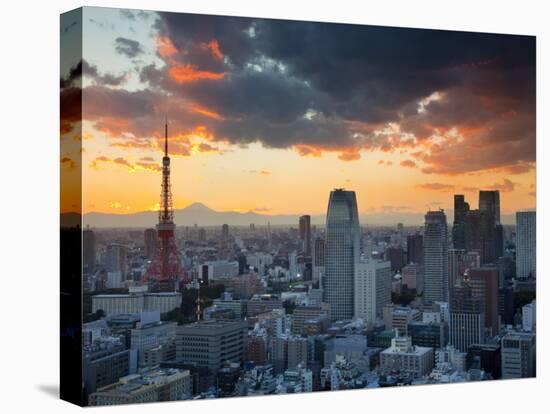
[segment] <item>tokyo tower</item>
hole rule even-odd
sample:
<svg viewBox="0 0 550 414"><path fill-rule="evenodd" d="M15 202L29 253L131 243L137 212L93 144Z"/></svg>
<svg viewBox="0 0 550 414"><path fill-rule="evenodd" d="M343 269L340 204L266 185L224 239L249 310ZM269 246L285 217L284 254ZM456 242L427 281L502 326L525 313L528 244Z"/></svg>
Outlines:
<svg viewBox="0 0 550 414"><path fill-rule="evenodd" d="M158 240L156 250L151 263L145 276L145 280L149 282L156 283L157 287L168 290L174 290L185 277L185 272L181 265L180 256L178 252L175 240L175 224L173 220L174 216L170 180L170 159L168 155L168 128L167 121L165 121L165 139L164 156L162 162L162 179L160 204L157 228Z"/></svg>

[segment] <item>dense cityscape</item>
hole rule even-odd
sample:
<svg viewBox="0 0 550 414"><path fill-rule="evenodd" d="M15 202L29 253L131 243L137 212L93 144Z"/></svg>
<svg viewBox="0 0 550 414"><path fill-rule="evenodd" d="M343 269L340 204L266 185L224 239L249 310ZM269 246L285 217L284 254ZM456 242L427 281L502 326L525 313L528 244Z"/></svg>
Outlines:
<svg viewBox="0 0 550 414"><path fill-rule="evenodd" d="M174 222L168 148L168 132L166 127L158 226L152 228L84 228L83 233L83 393L89 405L103 405L340 390L534 377L536 373L536 211L517 211L515 225L502 225L499 190L479 190L479 205L475 209L462 194L455 194L452 218L442 209L426 211L424 224L386 227L360 223L355 191L340 189L329 191L325 225L313 225L307 213L288 226L269 224L207 226Z"/></svg>

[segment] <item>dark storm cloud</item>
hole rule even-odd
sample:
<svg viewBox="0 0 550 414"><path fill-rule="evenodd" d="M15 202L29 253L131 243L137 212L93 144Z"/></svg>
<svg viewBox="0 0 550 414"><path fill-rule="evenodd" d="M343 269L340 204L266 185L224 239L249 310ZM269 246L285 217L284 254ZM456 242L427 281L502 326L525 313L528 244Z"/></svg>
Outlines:
<svg viewBox="0 0 550 414"><path fill-rule="evenodd" d="M134 58L144 52L141 44L137 41L129 39L122 37L118 37L115 41L116 45L115 48L118 53L123 55L129 58Z"/></svg>
<svg viewBox="0 0 550 414"><path fill-rule="evenodd" d="M170 37L176 47L180 50L188 52L202 43L207 43L214 39L218 42L223 53L229 57L233 65L242 68L251 57L257 53L253 41L248 34L248 30L254 22L254 19L225 16L207 16L179 13L160 13L161 19L157 24L160 32ZM209 69L208 65L216 64L214 60L199 62L206 65L205 69Z"/></svg>
<svg viewBox="0 0 550 414"><path fill-rule="evenodd" d="M125 74L118 75L114 75L110 73L105 73L101 74L96 66L89 63L83 59L80 64L82 65L82 73L88 76L93 79L94 83L98 85L111 86L118 86L124 83L126 78Z"/></svg>
<svg viewBox="0 0 550 414"><path fill-rule="evenodd" d="M71 67L67 76L60 78L60 131L61 135L67 134L73 130L75 125L82 119L82 61L79 61L75 66Z"/></svg>
<svg viewBox="0 0 550 414"><path fill-rule="evenodd" d="M109 86L118 86L125 82L125 75L114 75L110 73L99 73L98 68L94 65L90 64L82 58L76 65L71 68L67 77L62 77L60 80L60 88L77 87L81 88L81 78L83 74L91 78L95 82L93 84Z"/></svg>
<svg viewBox="0 0 550 414"><path fill-rule="evenodd" d="M187 122L196 121L212 134L212 139L243 145L257 140L268 147L297 149L302 155L317 155L322 151L340 151L340 159L352 161L359 158L361 150L408 151L413 158L406 161L405 166L416 166L425 173L453 174L490 169L505 169L511 173L523 172L532 168L535 156L535 42L533 37L303 22L167 13L160 13L156 25L160 39L167 47L158 50L159 57L167 64L162 68L152 65L142 68L140 77L156 93L149 98L166 100L167 93L178 105L183 101L187 102L187 109L175 112ZM190 129L181 122L181 134ZM133 133L140 132L136 125L131 125Z"/></svg>
<svg viewBox="0 0 550 414"><path fill-rule="evenodd" d="M67 77L60 77L60 89L68 88L72 86L76 86L81 87L81 82L80 84L82 73L82 59L74 66L70 68L69 73Z"/></svg>
<svg viewBox="0 0 550 414"><path fill-rule="evenodd" d="M85 116L93 119L105 116L107 112L105 108L117 118L123 119L129 122L134 119L145 116L154 112L155 108L154 104L155 98L154 94L146 90L132 92L108 88L103 86L91 86L84 89L86 102L85 109Z"/></svg>

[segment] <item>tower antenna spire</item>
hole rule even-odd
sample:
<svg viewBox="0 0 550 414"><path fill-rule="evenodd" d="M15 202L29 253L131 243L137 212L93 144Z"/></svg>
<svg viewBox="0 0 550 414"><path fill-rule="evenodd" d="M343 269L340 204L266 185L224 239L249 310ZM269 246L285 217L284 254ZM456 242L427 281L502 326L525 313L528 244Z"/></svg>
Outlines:
<svg viewBox="0 0 550 414"><path fill-rule="evenodd" d="M183 268L175 239L175 231L174 214L170 181L170 159L168 155L168 128L167 117L165 113L165 125L164 132L165 136L164 149L164 156L162 160L162 179L158 218L158 223L156 227L158 236L158 242L152 262L148 268L144 281L151 281L155 283L157 287L163 291L173 291L178 288L180 281L188 281L188 277Z"/></svg>
<svg viewBox="0 0 550 414"><path fill-rule="evenodd" d="M167 140L168 136L168 130L167 117L165 114L165 155L167 158L168 154L168 144Z"/></svg>

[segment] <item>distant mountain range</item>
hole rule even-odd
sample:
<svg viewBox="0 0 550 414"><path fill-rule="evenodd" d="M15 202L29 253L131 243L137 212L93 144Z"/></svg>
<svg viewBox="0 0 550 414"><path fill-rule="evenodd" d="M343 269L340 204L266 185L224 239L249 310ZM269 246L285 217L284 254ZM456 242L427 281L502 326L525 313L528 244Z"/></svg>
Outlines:
<svg viewBox="0 0 550 414"><path fill-rule="evenodd" d="M214 210L201 203L194 203L182 209L175 209L174 214L174 221L179 226L192 226L196 224L200 226L218 226L224 224L239 226L248 226L252 224L259 226L264 226L269 222L272 226L287 225L298 225L299 215L270 215L253 212L219 211ZM84 226L100 228L115 227L123 228L142 227L152 227L158 222L158 213L153 211L144 211L130 214L118 214L91 212L84 215ZM408 226L422 226L424 221L424 215L420 213L393 213L365 213L360 215L360 221L362 225L395 225L400 222ZM325 215L311 215L311 223L317 225L325 225ZM515 222L513 215L505 215L501 218L505 224L511 224ZM448 210L446 212L449 223L452 222L453 212Z"/></svg>
<svg viewBox="0 0 550 414"><path fill-rule="evenodd" d="M265 215L253 212L247 212L243 213L234 211L216 211L201 203L194 203L182 209L174 209L174 221L179 226L192 226L196 224L200 226L215 226L224 224L228 224L238 226L247 226L251 224L258 225L265 225L269 222L273 225L278 225L289 224L298 222L298 215ZM158 213L154 211L145 211L129 214L115 214L91 212L84 215L84 225L88 225L91 227L150 227L155 225L158 221Z"/></svg>

